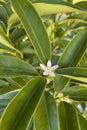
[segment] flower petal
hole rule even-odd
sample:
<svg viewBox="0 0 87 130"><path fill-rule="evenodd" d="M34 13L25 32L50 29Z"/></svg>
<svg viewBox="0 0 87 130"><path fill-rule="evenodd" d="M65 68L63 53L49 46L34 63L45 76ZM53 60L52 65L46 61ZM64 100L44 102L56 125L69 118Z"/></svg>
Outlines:
<svg viewBox="0 0 87 130"><path fill-rule="evenodd" d="M51 67L51 63L50 59L47 63L47 66L50 67Z"/></svg>
<svg viewBox="0 0 87 130"><path fill-rule="evenodd" d="M46 70L46 66L44 64L40 64L40 67L44 70Z"/></svg>
<svg viewBox="0 0 87 130"><path fill-rule="evenodd" d="M49 74L51 77L55 77L55 73L51 71Z"/></svg>
<svg viewBox="0 0 87 130"><path fill-rule="evenodd" d="M48 72L44 71L43 74L44 75L48 75Z"/></svg>
<svg viewBox="0 0 87 130"><path fill-rule="evenodd" d="M51 67L53 71L54 70L56 69L60 66L57 65L55 65Z"/></svg>

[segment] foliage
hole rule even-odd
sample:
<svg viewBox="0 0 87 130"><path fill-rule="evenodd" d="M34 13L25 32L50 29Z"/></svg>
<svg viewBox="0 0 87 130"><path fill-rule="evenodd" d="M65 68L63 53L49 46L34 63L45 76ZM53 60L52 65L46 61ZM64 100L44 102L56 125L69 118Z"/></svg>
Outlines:
<svg viewBox="0 0 87 130"><path fill-rule="evenodd" d="M37 0L0 0L0 118L0 130L87 130L87 118L86 114L87 106L86 101L87 103L87 43L87 1L79 1L75 2L75 0Z"/></svg>

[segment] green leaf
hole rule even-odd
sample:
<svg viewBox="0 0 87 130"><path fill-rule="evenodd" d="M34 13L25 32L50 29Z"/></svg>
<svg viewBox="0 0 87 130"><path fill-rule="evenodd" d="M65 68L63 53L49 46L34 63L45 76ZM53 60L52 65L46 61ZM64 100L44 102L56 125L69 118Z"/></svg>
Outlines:
<svg viewBox="0 0 87 130"><path fill-rule="evenodd" d="M10 38L7 37L3 29L0 27L0 41L1 39L0 43L0 47L5 49L14 53L14 55L18 55L19 57L23 58L23 56L21 52L15 48L14 48L10 39Z"/></svg>
<svg viewBox="0 0 87 130"><path fill-rule="evenodd" d="M4 86L1 88L0 89L0 95L4 94L15 91L20 91L20 88L19 87L14 85L15 84L10 84L6 86Z"/></svg>
<svg viewBox="0 0 87 130"><path fill-rule="evenodd" d="M59 125L59 130L81 130L80 127L78 116L78 114L76 110L73 106L74 105L69 104L65 102L60 102L58 106L58 111Z"/></svg>
<svg viewBox="0 0 87 130"><path fill-rule="evenodd" d="M87 101L87 87L79 86L74 86L67 88L61 91L62 93L63 91L64 96L67 96L72 99L78 101Z"/></svg>
<svg viewBox="0 0 87 130"><path fill-rule="evenodd" d="M38 56L43 63L46 63L50 58L50 46L48 37L44 26L41 20L41 19L33 6L30 1L24 0L20 1L22 0L12 0L12 4L18 16L23 24L24 27L28 35L31 40L34 47L36 51Z"/></svg>
<svg viewBox="0 0 87 130"><path fill-rule="evenodd" d="M84 53L87 47L87 28L84 29L77 34L73 39L67 46L63 54L59 60L58 63L60 66L61 67L76 66L80 60Z"/></svg>
<svg viewBox="0 0 87 130"><path fill-rule="evenodd" d="M10 56L6 55L0 55L0 78L11 77L17 77L15 76L19 77L17 76L30 75L36 75L37 73L37 72L32 65L29 64L15 57Z"/></svg>
<svg viewBox="0 0 87 130"><path fill-rule="evenodd" d="M61 88L62 90L65 86L66 88L67 83L68 85L69 79L70 78L67 78L58 74L57 74L54 79L54 86L56 91L61 91Z"/></svg>
<svg viewBox="0 0 87 130"><path fill-rule="evenodd" d="M83 10L87 11L87 1L86 0L80 1L79 1L74 4L79 7L85 9Z"/></svg>
<svg viewBox="0 0 87 130"><path fill-rule="evenodd" d="M0 95L10 92L15 91L15 90L18 91L20 90L22 86L10 78L5 78L5 82L4 80L0 80L0 87L1 85L0 91Z"/></svg>
<svg viewBox="0 0 87 130"><path fill-rule="evenodd" d="M75 66L77 65L84 54L85 51L87 47L87 28L84 29L77 34L73 39L66 47L63 53L58 62L58 64L60 67L60 68L64 67L68 67ZM57 84L53 83L57 86L55 86L56 91L57 91L64 88L67 84L69 80L68 78L63 77L64 78L62 79L61 79L62 77L60 75L57 75L57 78L56 76L54 82L58 82L55 80L58 80L60 77L60 79L59 83Z"/></svg>
<svg viewBox="0 0 87 130"><path fill-rule="evenodd" d="M17 92L16 91L14 92L8 93L0 95L0 116L1 116L4 110L8 104L11 99L15 96Z"/></svg>
<svg viewBox="0 0 87 130"><path fill-rule="evenodd" d="M37 107L40 100L42 94L44 90L46 82L46 80L41 78L42 77L39 77L35 78L28 82L24 87L11 101L5 110L1 118L0 129L3 130L9 130L14 129L19 130L19 129L23 130L27 130L27 126L28 127L34 113Z"/></svg>
<svg viewBox="0 0 87 130"><path fill-rule="evenodd" d="M86 130L87 128L87 120L84 118L79 114L79 118L81 130Z"/></svg>
<svg viewBox="0 0 87 130"><path fill-rule="evenodd" d="M22 28L18 29L14 29L10 35L10 37L13 43L15 44L15 43L20 41L20 39L22 39L26 34L25 30ZM25 44L24 43L24 45L25 45Z"/></svg>
<svg viewBox="0 0 87 130"><path fill-rule="evenodd" d="M35 114L35 129L37 130L41 129L42 130L46 129L44 130L50 130L50 127L48 117L47 109L45 96L43 94L43 97L42 97L39 105Z"/></svg>
<svg viewBox="0 0 87 130"><path fill-rule="evenodd" d="M72 21L77 22L78 22L87 24L87 16L83 14L74 14L70 16L66 19L60 22L60 24L63 24L69 22L74 22Z"/></svg>
<svg viewBox="0 0 87 130"><path fill-rule="evenodd" d="M19 22L19 20L16 14L14 13L8 18L7 25L8 25L7 28L7 34L9 37L9 32L12 25Z"/></svg>
<svg viewBox="0 0 87 130"><path fill-rule="evenodd" d="M9 83L6 81L2 79L0 79L0 87L5 86L7 86Z"/></svg>
<svg viewBox="0 0 87 130"><path fill-rule="evenodd" d="M47 92L46 91L45 96L47 106L47 110L49 122L50 126L50 130L58 130L58 125L57 112L57 108L56 103L52 96L53 95L49 95L51 94Z"/></svg>
<svg viewBox="0 0 87 130"><path fill-rule="evenodd" d="M52 96L47 92L46 91L42 98L35 114L35 126L36 130L40 130L38 129L45 130L58 130L58 126L57 115L57 108L54 100Z"/></svg>
<svg viewBox="0 0 87 130"><path fill-rule="evenodd" d="M74 76L79 77L83 77L87 78L87 68L79 67L69 67L67 68L63 68L58 70L59 73L62 74Z"/></svg>
<svg viewBox="0 0 87 130"><path fill-rule="evenodd" d="M62 76L66 77L77 80L84 82L86 82L87 84L87 68L77 67L69 67L67 68L63 68L58 70L58 73L64 75Z"/></svg>
<svg viewBox="0 0 87 130"><path fill-rule="evenodd" d="M7 24L6 23L8 18L7 13L4 7L0 5L0 20L4 22L3 23Z"/></svg>
<svg viewBox="0 0 87 130"><path fill-rule="evenodd" d="M48 1L50 0L37 0L37 2L36 0L34 4L33 4L35 8L40 15L46 15L60 13L69 13L74 12L85 13L86 15L86 12L82 10L83 9L79 7L71 4L67 2L55 0L56 1L52 0Z"/></svg>

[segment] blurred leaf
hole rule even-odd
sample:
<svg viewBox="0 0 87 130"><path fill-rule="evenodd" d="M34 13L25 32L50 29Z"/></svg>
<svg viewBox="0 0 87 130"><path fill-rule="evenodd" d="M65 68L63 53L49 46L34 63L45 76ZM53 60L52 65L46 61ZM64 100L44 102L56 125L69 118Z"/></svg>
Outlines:
<svg viewBox="0 0 87 130"><path fill-rule="evenodd" d="M9 37L9 32L12 25L19 22L19 20L16 14L14 13L8 18L7 25L8 25L7 28L7 34Z"/></svg>
<svg viewBox="0 0 87 130"><path fill-rule="evenodd" d="M3 78L8 77L17 77L15 76L19 77L17 76L30 75L37 75L37 72L32 65L29 64L15 57L3 55L0 55L0 78L1 78L5 77Z"/></svg>
<svg viewBox="0 0 87 130"><path fill-rule="evenodd" d="M43 96L41 100L39 105L35 114L35 129L37 130L41 129L42 130L58 130L58 126L57 122L58 124L57 119L57 108L54 100L52 96L47 92L43 95Z"/></svg>
<svg viewBox="0 0 87 130"><path fill-rule="evenodd" d="M10 84L6 86L4 86L1 88L0 89L0 95L10 92L12 92L16 90L17 91L21 90L20 89L19 86L15 86L14 84Z"/></svg>
<svg viewBox="0 0 87 130"><path fill-rule="evenodd" d="M87 120L84 118L79 114L79 118L81 130L86 130L87 128Z"/></svg>
<svg viewBox="0 0 87 130"><path fill-rule="evenodd" d="M17 91L13 92L0 95L0 116L1 116L4 110L8 104L11 99L17 94Z"/></svg>
<svg viewBox="0 0 87 130"><path fill-rule="evenodd" d="M69 104L65 102L60 102L58 106L58 111L59 125L59 130L80 130L80 126L78 118L78 114L76 110L73 106L74 105Z"/></svg>
<svg viewBox="0 0 87 130"><path fill-rule="evenodd" d="M0 129L3 130L7 130L12 129L12 128L17 130L21 129L22 130L27 129L27 127L28 127L34 113L38 105L40 99L45 87L46 81L40 77L36 77L38 78L35 78L28 82L20 92L14 97L5 110L1 118Z"/></svg>
<svg viewBox="0 0 87 130"><path fill-rule="evenodd" d="M21 29L14 29L10 35L10 37L13 43L19 42L22 38L23 39L26 34L26 33L23 28L19 28Z"/></svg>
<svg viewBox="0 0 87 130"><path fill-rule="evenodd" d="M5 86L9 84L8 82L2 79L0 79L0 87Z"/></svg>
<svg viewBox="0 0 87 130"><path fill-rule="evenodd" d="M87 68L79 67L69 67L67 68L62 68L58 70L58 73L61 74L74 76L79 77L83 77L87 78Z"/></svg>
<svg viewBox="0 0 87 130"><path fill-rule="evenodd" d="M1 39L0 43L0 47L8 50L9 51L14 52L14 55L16 52L16 54L22 58L23 58L23 56L21 52L12 46L12 44L11 40L7 37L5 33L2 29L1 27L0 29L0 41Z"/></svg>
<svg viewBox="0 0 87 130"><path fill-rule="evenodd" d="M7 13L3 6L0 5L0 21L2 21L6 24L8 18Z"/></svg>
<svg viewBox="0 0 87 130"><path fill-rule="evenodd" d="M83 1L79 1L74 4L79 7L85 9L83 10L87 11L87 1L85 0L81 0Z"/></svg>
<svg viewBox="0 0 87 130"><path fill-rule="evenodd" d="M63 23L63 24L69 22L74 22L72 21L77 22L81 22L87 24L87 16L83 14L74 14L70 16L65 19L64 20L60 22L60 24Z"/></svg>
<svg viewBox="0 0 87 130"><path fill-rule="evenodd" d="M50 14L63 13L69 13L74 12L85 13L86 15L86 12L82 10L83 9L79 7L71 4L67 2L55 0L56 1L52 0L48 1L50 0L37 0L37 2L36 0L34 4L33 4L35 8L40 15L46 15Z"/></svg>
<svg viewBox="0 0 87 130"><path fill-rule="evenodd" d="M5 78L5 81L4 80L0 80L0 86L2 87L0 88L0 95L17 90L16 91L19 91L21 89L22 86L10 78ZM6 82L6 83L5 83Z"/></svg>
<svg viewBox="0 0 87 130"><path fill-rule="evenodd" d="M24 26L25 29L28 34L28 35L30 38L36 51L38 55L38 56L43 63L46 63L50 58L50 46L48 37L44 26L39 16L33 6L30 2L31 1L24 0L20 1L22 0L17 1L19 0L14 1L16 0L12 0L12 4L16 12Z"/></svg>

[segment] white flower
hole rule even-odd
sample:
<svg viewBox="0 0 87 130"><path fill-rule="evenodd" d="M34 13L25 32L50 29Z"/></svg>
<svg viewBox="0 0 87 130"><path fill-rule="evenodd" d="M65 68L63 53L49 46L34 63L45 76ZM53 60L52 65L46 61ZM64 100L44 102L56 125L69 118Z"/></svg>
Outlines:
<svg viewBox="0 0 87 130"><path fill-rule="evenodd" d="M54 70L58 68L58 65L56 65L52 66L50 59L47 63L47 66L43 65L45 64L40 64L40 67L44 70L43 75L51 77L55 77L55 75ZM48 77L48 79L49 79L49 78Z"/></svg>

